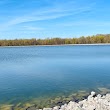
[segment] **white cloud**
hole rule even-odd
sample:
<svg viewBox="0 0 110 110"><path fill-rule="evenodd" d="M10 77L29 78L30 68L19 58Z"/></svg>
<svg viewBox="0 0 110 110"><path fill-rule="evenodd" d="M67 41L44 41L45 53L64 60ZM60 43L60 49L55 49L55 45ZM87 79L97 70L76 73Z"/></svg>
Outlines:
<svg viewBox="0 0 110 110"><path fill-rule="evenodd" d="M82 7L76 6L74 5L76 5L74 1L62 2L57 2L59 1L55 2L55 1L51 3L53 4L49 6L44 8L33 10L30 12L28 9L26 13L23 14L25 15L20 16L22 15L15 16L13 15L11 19L10 19L5 23L1 24L0 29L2 30L7 29L14 26L14 25L18 25L25 22L37 21L46 20L54 19L63 17L77 14L83 13L83 12L91 10L92 6L91 3L88 7L88 5L86 6L82 5Z"/></svg>
<svg viewBox="0 0 110 110"><path fill-rule="evenodd" d="M44 30L44 28L31 26L24 26L23 28L28 31L39 31Z"/></svg>
<svg viewBox="0 0 110 110"><path fill-rule="evenodd" d="M94 21L90 20L92 21L80 21L70 22L66 23L68 22L59 24L58 25L67 27L78 26L98 26L96 27L101 26L110 26L110 22L104 21L106 22L100 21L98 22Z"/></svg>

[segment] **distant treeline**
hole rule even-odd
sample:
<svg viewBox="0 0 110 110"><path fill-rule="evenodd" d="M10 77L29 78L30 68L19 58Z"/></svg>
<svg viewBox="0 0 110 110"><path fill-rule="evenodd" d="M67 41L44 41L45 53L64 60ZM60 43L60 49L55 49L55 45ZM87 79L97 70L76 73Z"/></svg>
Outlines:
<svg viewBox="0 0 110 110"><path fill-rule="evenodd" d="M83 36L79 38L54 38L40 39L34 39L36 38L30 39L21 39L7 40L0 40L0 46L19 46L34 45L54 45L69 44L89 44L104 43L110 43L110 34L102 35L104 34L97 34L99 35L89 36L85 37Z"/></svg>

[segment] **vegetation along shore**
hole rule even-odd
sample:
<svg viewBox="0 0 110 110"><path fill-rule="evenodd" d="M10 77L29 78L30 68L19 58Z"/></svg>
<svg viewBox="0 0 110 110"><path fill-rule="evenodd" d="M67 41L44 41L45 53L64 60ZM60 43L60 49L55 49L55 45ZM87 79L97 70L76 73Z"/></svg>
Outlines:
<svg viewBox="0 0 110 110"><path fill-rule="evenodd" d="M106 44L104 43L109 44L110 42L110 34L96 34L98 35L89 36L85 37L83 36L79 38L52 38L42 39L38 39L32 38L34 39L21 39L7 40L3 39L5 40L0 40L0 46L24 46L39 45L59 45L70 44L68 45L73 44Z"/></svg>

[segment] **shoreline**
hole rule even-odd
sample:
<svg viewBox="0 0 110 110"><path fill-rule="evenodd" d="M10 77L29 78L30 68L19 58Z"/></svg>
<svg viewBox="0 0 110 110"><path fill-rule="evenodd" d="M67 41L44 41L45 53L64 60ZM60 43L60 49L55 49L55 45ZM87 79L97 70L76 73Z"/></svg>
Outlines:
<svg viewBox="0 0 110 110"><path fill-rule="evenodd" d="M65 103L64 105L52 107L53 108L47 108L39 109L35 106L29 107L25 110L110 110L110 94L102 95L100 94L96 95L96 94L93 90L90 95L85 99L81 101L77 102L73 101L68 102L70 103Z"/></svg>
<svg viewBox="0 0 110 110"><path fill-rule="evenodd" d="M110 45L110 43L98 43L94 44L64 44L50 45L27 45L21 46L23 45L19 46L0 46L0 48L5 47L39 47L42 46L40 47L44 46L48 46L46 47L50 46L48 47L57 46L103 46Z"/></svg>
<svg viewBox="0 0 110 110"><path fill-rule="evenodd" d="M104 88L99 88L99 91L97 91L93 92L94 90L92 92L90 91L87 91L89 92L83 90L79 91L78 91L75 93L70 94L69 96L64 96L66 97L62 96L63 97L57 96L54 98L43 97L43 99L37 99L37 101L35 97L35 100L31 101L27 101L26 103L22 102L21 102L14 104L10 103L10 104L8 103L0 105L0 110L110 110L110 93L110 89ZM106 107L105 103L105 102L108 103L109 106L106 106L109 107L109 109L103 109L100 107ZM95 108L98 107L97 106L101 108L99 109ZM92 107L91 109L91 105L94 105L96 106L92 106ZM69 108L74 107L71 109ZM90 92L92 93L90 95ZM93 108L95 109L92 109Z"/></svg>

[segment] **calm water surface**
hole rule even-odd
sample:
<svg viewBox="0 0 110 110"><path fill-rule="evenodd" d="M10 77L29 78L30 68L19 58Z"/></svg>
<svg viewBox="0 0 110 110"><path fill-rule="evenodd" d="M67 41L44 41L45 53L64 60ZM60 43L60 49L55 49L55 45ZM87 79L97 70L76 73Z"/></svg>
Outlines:
<svg viewBox="0 0 110 110"><path fill-rule="evenodd" d="M99 87L105 87L110 88L110 46L39 46L37 47L1 47L0 50L0 101L8 101L14 98L15 98L16 101L30 98L31 97L51 96L62 94L67 94L71 92L76 92L79 90L93 90Z"/></svg>

